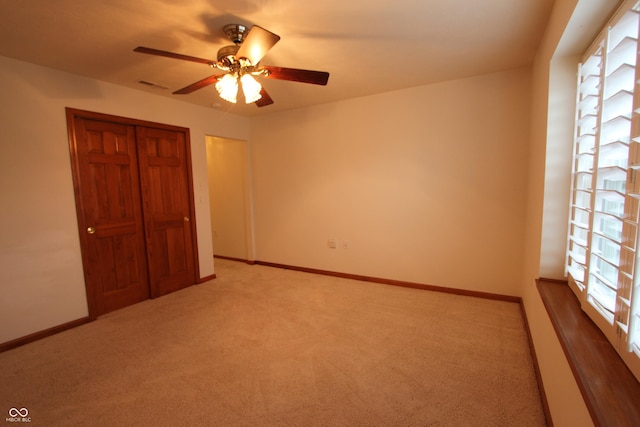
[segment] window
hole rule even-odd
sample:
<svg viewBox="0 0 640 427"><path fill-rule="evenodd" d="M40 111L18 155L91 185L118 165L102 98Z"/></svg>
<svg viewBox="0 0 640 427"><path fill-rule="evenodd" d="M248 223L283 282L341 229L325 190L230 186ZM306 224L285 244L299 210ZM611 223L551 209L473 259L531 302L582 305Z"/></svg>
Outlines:
<svg viewBox="0 0 640 427"><path fill-rule="evenodd" d="M640 73L637 69L640 0L627 0L585 54L579 68L568 245L567 270L570 285L580 300L582 308L604 333L637 378L640 378L640 265L638 245L640 186L640 89Z"/></svg>

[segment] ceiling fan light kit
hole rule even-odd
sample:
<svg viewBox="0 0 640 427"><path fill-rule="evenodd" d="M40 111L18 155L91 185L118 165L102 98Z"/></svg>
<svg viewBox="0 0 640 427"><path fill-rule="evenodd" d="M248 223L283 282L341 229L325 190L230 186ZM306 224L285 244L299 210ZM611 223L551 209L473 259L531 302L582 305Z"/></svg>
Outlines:
<svg viewBox="0 0 640 427"><path fill-rule="evenodd" d="M261 93L262 87L251 74L245 74L240 78L244 96L246 104L255 102L262 97Z"/></svg>
<svg viewBox="0 0 640 427"><path fill-rule="evenodd" d="M209 60L146 47L138 47L133 50L136 52L205 64L209 66L227 72L223 74L212 75L172 93L177 94L188 94L213 84L221 98L232 103L236 103L239 83L241 86L246 103L255 103L259 107L270 105L274 102L255 77L261 77L321 85L327 85L329 76L328 72L266 66L259 65L260 61L275 44L280 40L279 36L259 26L252 26L248 32L246 26L239 24L228 24L223 29L226 35L235 45L221 47L217 53L216 61Z"/></svg>
<svg viewBox="0 0 640 427"><path fill-rule="evenodd" d="M227 101L235 104L237 100L238 82L234 75L226 74L218 80L215 86L221 98Z"/></svg>

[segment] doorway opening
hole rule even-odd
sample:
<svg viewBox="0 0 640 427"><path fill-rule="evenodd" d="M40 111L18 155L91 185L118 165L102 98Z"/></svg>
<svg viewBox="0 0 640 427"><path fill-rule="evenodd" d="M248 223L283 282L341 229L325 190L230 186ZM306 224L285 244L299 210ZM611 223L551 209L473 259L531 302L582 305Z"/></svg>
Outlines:
<svg viewBox="0 0 640 427"><path fill-rule="evenodd" d="M252 193L248 145L246 141L214 136L206 136L206 145L210 203L212 239L214 257L218 257L244 261L250 263L255 262L252 204Z"/></svg>

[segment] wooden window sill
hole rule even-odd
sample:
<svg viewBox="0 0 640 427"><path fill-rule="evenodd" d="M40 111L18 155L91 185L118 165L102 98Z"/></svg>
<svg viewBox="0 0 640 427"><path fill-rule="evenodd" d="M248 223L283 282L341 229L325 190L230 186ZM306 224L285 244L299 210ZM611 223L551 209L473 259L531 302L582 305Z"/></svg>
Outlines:
<svg viewBox="0 0 640 427"><path fill-rule="evenodd" d="M581 309L578 300L566 283L550 280L538 279L537 287L591 416L596 426L640 426L640 384L633 375L604 335Z"/></svg>

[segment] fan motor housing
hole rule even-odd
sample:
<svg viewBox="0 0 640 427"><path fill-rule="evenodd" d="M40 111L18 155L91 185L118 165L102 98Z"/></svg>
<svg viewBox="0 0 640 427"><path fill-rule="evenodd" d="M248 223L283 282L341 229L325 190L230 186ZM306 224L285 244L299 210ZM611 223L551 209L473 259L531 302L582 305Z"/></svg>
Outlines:
<svg viewBox="0 0 640 427"><path fill-rule="evenodd" d="M244 40L246 33L247 35L248 30L246 26L239 24L230 24L225 26L224 26L223 30L227 36L233 43L237 45L241 44Z"/></svg>
<svg viewBox="0 0 640 427"><path fill-rule="evenodd" d="M239 49L239 45L229 45L231 46L226 46L219 49L217 55L217 62L227 68L231 68L236 61L235 56Z"/></svg>

